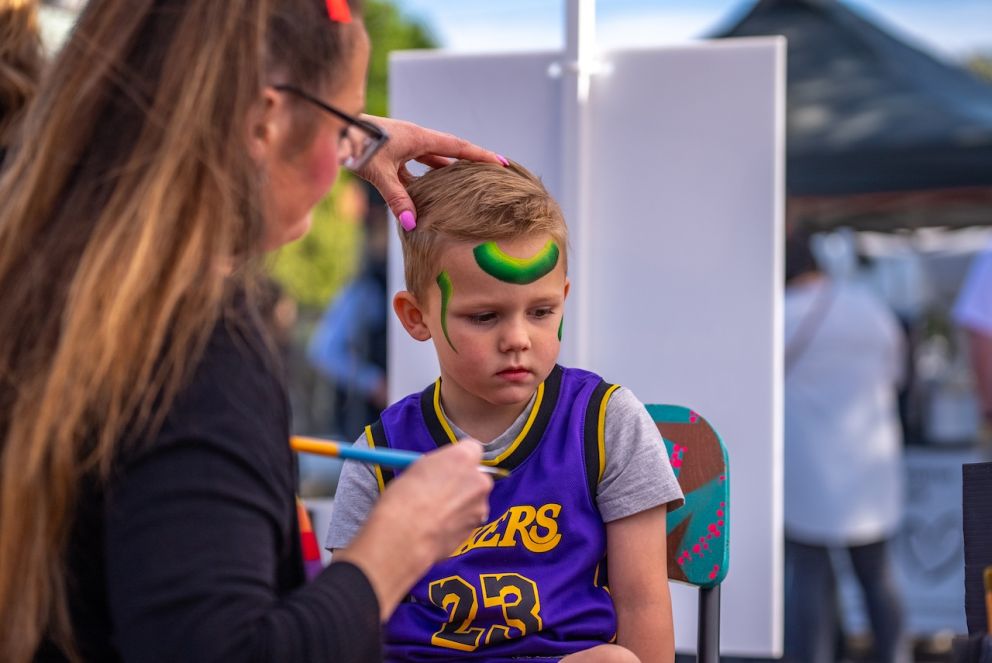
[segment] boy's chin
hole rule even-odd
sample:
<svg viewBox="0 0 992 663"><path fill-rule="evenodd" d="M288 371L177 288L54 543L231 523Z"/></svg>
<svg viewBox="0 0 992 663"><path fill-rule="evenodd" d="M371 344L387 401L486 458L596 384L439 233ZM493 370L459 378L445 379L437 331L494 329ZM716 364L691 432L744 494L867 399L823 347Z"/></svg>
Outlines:
<svg viewBox="0 0 992 663"><path fill-rule="evenodd" d="M507 385L491 392L484 399L495 406L523 405L527 403L532 397L537 389L537 385Z"/></svg>

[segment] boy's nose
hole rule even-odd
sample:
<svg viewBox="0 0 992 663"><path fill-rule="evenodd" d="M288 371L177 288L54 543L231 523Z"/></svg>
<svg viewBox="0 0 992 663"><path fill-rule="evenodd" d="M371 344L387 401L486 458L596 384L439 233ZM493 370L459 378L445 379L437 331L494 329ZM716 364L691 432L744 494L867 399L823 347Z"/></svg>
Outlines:
<svg viewBox="0 0 992 663"><path fill-rule="evenodd" d="M508 322L505 326L500 339L500 350L503 352L514 352L526 350L530 348L530 339L524 324L517 322Z"/></svg>

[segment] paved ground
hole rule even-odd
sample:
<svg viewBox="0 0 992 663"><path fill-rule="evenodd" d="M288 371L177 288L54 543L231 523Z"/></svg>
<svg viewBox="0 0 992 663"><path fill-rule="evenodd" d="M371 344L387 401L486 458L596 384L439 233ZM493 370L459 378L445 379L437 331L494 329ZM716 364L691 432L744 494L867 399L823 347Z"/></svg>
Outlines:
<svg viewBox="0 0 992 663"><path fill-rule="evenodd" d="M914 646L914 663L957 663L954 656L954 637L950 635L940 635L917 640ZM838 663L871 663L875 660L871 656L870 639L865 637L852 637L847 640L845 656L838 659ZM720 663L781 663L781 659L751 658L721 656ZM676 656L676 663L695 663L695 656L681 654Z"/></svg>

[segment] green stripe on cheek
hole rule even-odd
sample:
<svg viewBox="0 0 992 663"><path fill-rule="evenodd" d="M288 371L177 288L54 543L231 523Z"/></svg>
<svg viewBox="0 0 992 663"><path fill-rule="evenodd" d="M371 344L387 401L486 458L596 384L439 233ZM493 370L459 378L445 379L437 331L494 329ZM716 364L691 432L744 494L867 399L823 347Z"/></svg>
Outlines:
<svg viewBox="0 0 992 663"><path fill-rule="evenodd" d="M549 240L547 244L536 254L530 258L515 258L506 254L493 242L487 242L474 247L473 253L477 263L486 273L502 281L522 285L531 283L550 273L557 264L560 252L558 247L553 240Z"/></svg>
<svg viewBox="0 0 992 663"><path fill-rule="evenodd" d="M441 294L441 324L444 335L452 350L457 353L457 350L451 341L448 333L447 324L447 310L453 291L453 287L450 277L446 271L442 271L437 277L436 281L439 287Z"/></svg>

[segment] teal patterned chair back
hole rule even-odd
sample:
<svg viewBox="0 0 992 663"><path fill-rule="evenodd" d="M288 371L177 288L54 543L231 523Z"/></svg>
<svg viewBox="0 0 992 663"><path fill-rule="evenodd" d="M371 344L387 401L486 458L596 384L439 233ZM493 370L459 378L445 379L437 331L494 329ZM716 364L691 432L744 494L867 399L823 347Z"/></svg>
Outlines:
<svg viewBox="0 0 992 663"><path fill-rule="evenodd" d="M679 406L648 404L647 409L663 437L671 463L685 497L685 505L667 513L668 574L670 579L704 588L717 587L727 575L729 560L729 469L726 449L717 433L701 415L687 408Z"/></svg>

